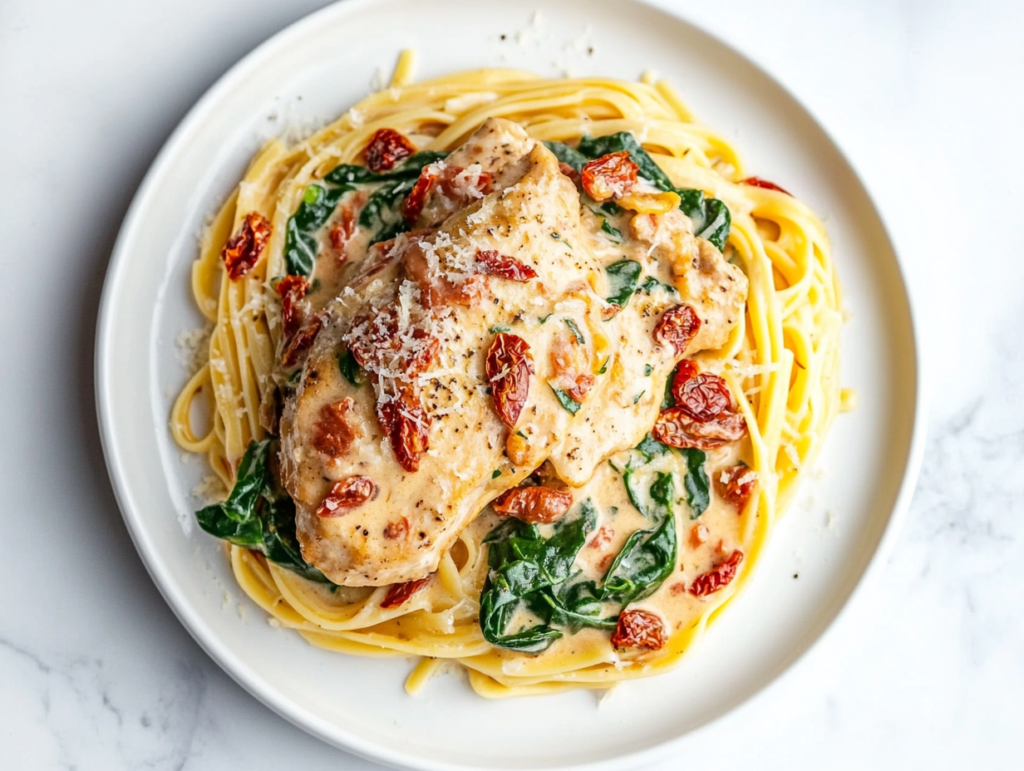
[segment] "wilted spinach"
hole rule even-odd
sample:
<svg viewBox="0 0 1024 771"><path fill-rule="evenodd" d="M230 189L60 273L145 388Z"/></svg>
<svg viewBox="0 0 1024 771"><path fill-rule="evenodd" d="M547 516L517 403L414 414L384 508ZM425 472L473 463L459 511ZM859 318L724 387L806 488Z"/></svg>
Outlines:
<svg viewBox="0 0 1024 771"><path fill-rule="evenodd" d="M628 259L623 259L609 265L605 268L608 277L610 294L606 299L610 303L625 307L637 287L639 277L642 271L641 263Z"/></svg>
<svg viewBox="0 0 1024 771"><path fill-rule="evenodd" d="M702 190L677 188L630 132L620 132L600 137L583 137L575 150L561 143L553 142L545 143L559 159L579 171L587 161L610 153L626 151L637 165L639 174L663 191L677 193L680 197L680 208L693 222L695 234L710 241L720 250L724 248L731 226L731 215L726 205L718 199L706 198Z"/></svg>
<svg viewBox="0 0 1024 771"><path fill-rule="evenodd" d="M318 252L315 233L327 223L343 196L362 184L385 183L372 193L360 215L359 226L374 229L371 243L389 239L409 228L400 213L401 202L413 187L424 166L444 157L445 153L422 151L411 156L396 169L377 174L362 166L343 164L336 167L323 178L322 183L313 183L307 186L298 209L289 219L286 228L285 257L288 274L310 276Z"/></svg>
<svg viewBox="0 0 1024 771"><path fill-rule="evenodd" d="M250 443L239 465L235 485L226 501L207 506L196 512L197 522L206 532L240 546L261 552L270 560L310 580L323 583L331 583L322 573L303 559L296 536L294 502L287 494L276 489L269 467L271 439Z"/></svg>

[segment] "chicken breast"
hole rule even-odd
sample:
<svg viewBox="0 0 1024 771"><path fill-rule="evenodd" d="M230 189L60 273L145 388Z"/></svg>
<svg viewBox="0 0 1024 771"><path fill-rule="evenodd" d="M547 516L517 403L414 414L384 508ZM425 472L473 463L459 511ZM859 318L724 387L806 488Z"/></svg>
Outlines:
<svg viewBox="0 0 1024 771"><path fill-rule="evenodd" d="M643 269L675 283L681 296L669 291L637 291L623 307L609 305L606 268L615 250L594 249L596 222L552 153L512 123L492 118L436 170L458 169L451 178L473 168L475 195L453 187L434 186L417 223L422 228L372 248L357 279L323 311L324 324L305 363L295 396L286 402L281 423L283 483L296 502L298 534L304 557L333 581L347 586L377 586L423 578L435 570L442 555L487 503L547 462L567 485L582 486L609 455L637 444L657 417L667 378L682 352L658 339L658 323L694 291L698 303L717 301L700 279L687 283L687 269L703 277L731 268L712 246L708 271L683 250L693 239L688 219L667 217L619 248L638 252ZM719 312L709 307L705 345L726 337L740 312ZM509 391L508 377L520 378Z"/></svg>

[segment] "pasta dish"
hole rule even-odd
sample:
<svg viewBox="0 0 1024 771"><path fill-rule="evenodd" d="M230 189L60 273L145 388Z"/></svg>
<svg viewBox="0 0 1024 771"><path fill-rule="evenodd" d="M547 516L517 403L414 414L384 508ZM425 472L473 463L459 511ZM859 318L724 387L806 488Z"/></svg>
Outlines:
<svg viewBox="0 0 1024 771"><path fill-rule="evenodd" d="M225 540L232 570L243 591L278 623L323 648L355 655L420 657L405 687L414 693L446 662L459 665L478 694L494 698L609 685L671 668L750 579L803 471L813 462L841 401L838 377L839 289L822 223L806 205L773 183L748 175L735 148L695 120L672 87L650 75L635 83L597 77L555 80L506 69L476 70L414 84L408 51L400 57L392 82L301 142L269 141L206 229L192 273L194 301L212 326L208 355L172 407L171 430L181 448L205 455L225 492L195 515L204 531ZM200 406L211 416L204 431L195 429Z"/></svg>

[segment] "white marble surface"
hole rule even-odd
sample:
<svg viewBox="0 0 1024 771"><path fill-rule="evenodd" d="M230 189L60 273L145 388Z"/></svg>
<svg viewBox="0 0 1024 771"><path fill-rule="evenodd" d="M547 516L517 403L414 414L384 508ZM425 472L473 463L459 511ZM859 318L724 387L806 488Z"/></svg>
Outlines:
<svg viewBox="0 0 1024 771"><path fill-rule="evenodd" d="M684 757L661 767L793 769L1023 768L1024 752L1024 405L1019 398L1024 372L1024 261L1019 246L1024 240L1024 5L1007 1L893 0L824 3L813 0L667 2L758 59L805 101L852 156L887 218L917 299L930 392L930 430L922 481L891 558L820 645L766 694L687 742ZM322 744L275 716L236 685L198 648L161 599L135 553L114 502L100 450L93 403L92 364L95 317L104 272L120 221L150 161L190 105L241 55L286 24L323 4L320 0L110 0L93 2L4 0L0 8L1 327L6 330L0 401L6 405L0 584L0 769L19 769L369 769L378 767Z"/></svg>

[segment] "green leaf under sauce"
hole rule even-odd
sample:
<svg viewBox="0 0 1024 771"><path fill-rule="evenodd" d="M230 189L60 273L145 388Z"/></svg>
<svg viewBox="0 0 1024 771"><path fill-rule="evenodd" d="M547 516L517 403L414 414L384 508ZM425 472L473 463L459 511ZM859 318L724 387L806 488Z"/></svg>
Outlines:
<svg viewBox="0 0 1024 771"><path fill-rule="evenodd" d="M337 359L340 372L349 383L355 387L360 387L363 381L361 369L350 349L346 349L343 353L338 354Z"/></svg>
<svg viewBox="0 0 1024 771"><path fill-rule="evenodd" d="M606 267L610 290L610 295L606 298L609 303L625 307L637 287L638 280L642 270L640 263L629 259L623 259Z"/></svg>
<svg viewBox="0 0 1024 771"><path fill-rule="evenodd" d="M331 583L321 572L303 559L296 536L294 502L284 493L276 489L269 469L271 439L250 443L239 465L235 485L225 501L207 506L196 512L197 521L204 531L242 547L261 552L270 560L310 580L322 583Z"/></svg>
<svg viewBox="0 0 1024 771"><path fill-rule="evenodd" d="M581 405L570 397L566 391L557 388L548 383L562 407L574 415L579 411Z"/></svg>

